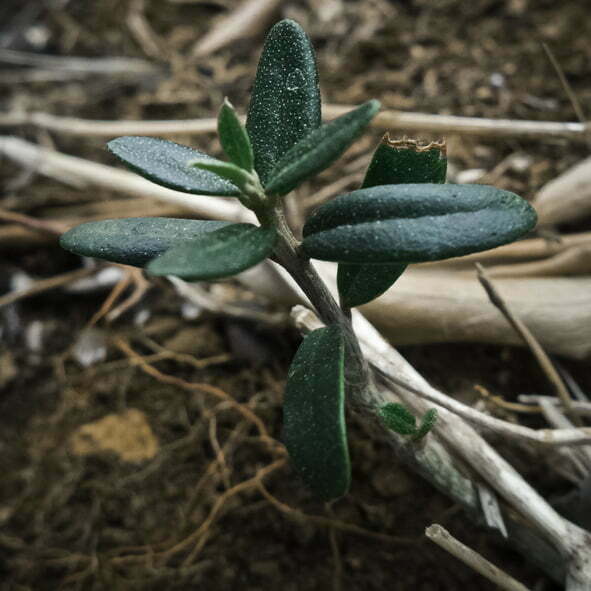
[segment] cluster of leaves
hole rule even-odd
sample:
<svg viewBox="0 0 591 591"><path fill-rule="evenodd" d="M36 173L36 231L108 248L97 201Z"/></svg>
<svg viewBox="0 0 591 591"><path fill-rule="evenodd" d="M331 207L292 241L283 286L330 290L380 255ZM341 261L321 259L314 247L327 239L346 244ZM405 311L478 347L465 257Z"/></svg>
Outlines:
<svg viewBox="0 0 591 591"><path fill-rule="evenodd" d="M143 267L152 275L173 275L189 280L209 280L234 275L273 255L281 238L273 211L281 205L281 198L309 178L331 165L358 137L380 109L375 99L326 124L321 123L321 105L314 51L305 32L292 20L283 20L271 28L260 59L245 127L227 100L220 109L218 120L219 139L229 161L220 161L197 150L157 138L121 137L108 143L109 150L134 171L156 183L186 193L237 198L256 215L261 225L164 218L131 218L82 224L62 236L61 246L75 253ZM481 185L445 185L446 162L441 146L398 145L385 140L378 146L360 189L337 197L316 210L305 224L299 256L338 262L338 291L344 309L362 305L379 296L399 278L409 263L437 260L486 249L514 240L535 226L535 213L527 203L512 193ZM284 440L297 470L312 490L324 500L344 495L351 481L345 422L345 337L341 325L334 324L308 334L300 347L289 374L284 403ZM429 422L416 429L413 416L398 412L392 428L413 429L408 435L424 434Z"/></svg>

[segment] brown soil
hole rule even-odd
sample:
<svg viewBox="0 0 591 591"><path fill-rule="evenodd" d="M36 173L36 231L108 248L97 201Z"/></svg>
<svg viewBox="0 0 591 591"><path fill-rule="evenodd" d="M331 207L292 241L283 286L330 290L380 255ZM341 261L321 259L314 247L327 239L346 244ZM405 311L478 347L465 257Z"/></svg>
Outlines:
<svg viewBox="0 0 591 591"><path fill-rule="evenodd" d="M387 447L353 415L349 419L354 478L351 493L328 508L311 498L286 462L280 445L281 397L287 368L299 337L290 327L264 326L206 313L183 321L181 300L163 283L156 283L137 305L111 324L99 321L94 348L105 346L105 358L85 368L73 359L72 348L109 292L100 289L87 294L56 290L0 309L0 589L278 589L304 591L320 589L449 591L495 587L423 539L423 528L436 521L529 586L549 590L559 588L512 551L470 523L460 509L395 460ZM323 23L315 2L283 2L282 14L300 20L318 48L322 91L328 102L354 104L375 96L387 107L438 113L551 120L574 120L571 106L539 42L549 43L583 106L590 101L587 3L520 0L426 1L344 0L330 23ZM211 117L225 95L244 110L262 39L241 41L190 68L179 67L179 59L232 2L182 2L145 0L145 14L172 65L162 58L163 74L155 78L119 81L100 76L84 81L3 84L0 78L0 110L20 109L96 119ZM74 56L132 56L155 61L130 31L127 16L136 2L124 0L45 2L10 0L0 6L0 42L13 49L36 50L30 44L43 37L38 52ZM475 383L507 397L524 392L549 393L550 389L526 350L487 346L439 345L404 348L403 352L436 386L476 399ZM569 141L449 139L451 172L473 168L492 169L507 156L518 152L530 159L526 169L505 169L493 182L529 197L548 179L587 155L586 145ZM0 207L40 217L57 215L66 207L121 197L103 190L83 191L21 170L2 161ZM79 266L79 261L52 244L11 246L0 253L4 292L18 271L45 278ZM96 161L112 163L99 141L13 128L11 133ZM519 469L547 495L565 492L570 486L545 466L508 450ZM373 132L348 153L343 168L361 173L357 158L367 155L379 137ZM337 165L298 191L301 198L342 175ZM266 313L270 307L231 284L225 294ZM562 360L583 388L591 389L591 378L582 363ZM218 153L220 149L211 136L173 138ZM364 528L360 534L338 526L339 522Z"/></svg>

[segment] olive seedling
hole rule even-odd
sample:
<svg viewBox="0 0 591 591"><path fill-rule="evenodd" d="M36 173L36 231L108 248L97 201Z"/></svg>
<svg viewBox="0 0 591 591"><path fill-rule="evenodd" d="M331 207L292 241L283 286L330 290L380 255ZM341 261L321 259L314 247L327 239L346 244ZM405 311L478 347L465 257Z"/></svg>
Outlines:
<svg viewBox="0 0 591 591"><path fill-rule="evenodd" d="M61 236L61 246L75 253L145 268L149 275L174 276L191 281L230 277L270 257L285 268L302 289L326 326L306 335L289 370L284 400L283 438L293 464L306 484L319 497L328 501L346 493L351 482L344 400L358 389L374 387L350 322L351 308L370 302L394 284L409 264L444 259L488 249L517 239L536 225L535 211L518 195L488 186L445 184L446 164L444 145L383 139L374 154L360 189L334 198L314 211L304 225L302 242L296 240L284 217L283 196L333 163L366 128L380 108L375 99L328 123L322 124L320 97L314 51L306 34L296 22L283 19L270 30L262 53L244 127L230 103L225 101L218 115L219 138L228 161L220 161L192 148L156 138L123 136L108 143L109 150L132 170L158 184L188 193L236 198L255 214L260 224L161 218L133 218L92 222L77 226ZM434 412L423 417L419 426L404 407L386 405L381 414L386 426L417 440L425 435L435 420ZM338 262L338 304L310 264L310 258Z"/></svg>

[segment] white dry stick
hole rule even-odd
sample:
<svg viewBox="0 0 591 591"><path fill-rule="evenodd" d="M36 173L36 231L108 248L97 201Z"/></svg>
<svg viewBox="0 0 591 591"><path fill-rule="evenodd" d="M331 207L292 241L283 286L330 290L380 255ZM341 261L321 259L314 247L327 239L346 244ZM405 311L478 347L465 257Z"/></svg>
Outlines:
<svg viewBox="0 0 591 591"><path fill-rule="evenodd" d="M364 314L397 344L416 344L429 342L470 341L509 344L519 343L519 339L503 318L488 301L477 281L471 276L447 270L417 265L408 270L392 290L362 308ZM591 277L570 277L499 279L499 286L507 301L535 332L543 346L550 351L577 358L585 358L591 351L591 299L587 296L591 288ZM130 195L146 197L181 206L199 216L232 221L253 221L253 217L235 201L223 198L192 195L166 189L124 170L96 163L43 148L18 138L0 136L0 153L28 168L80 187L96 185ZM256 291L272 297L275 289L273 283L255 281L248 284ZM336 272L336 265L320 262L317 267L329 284L334 283L332 277ZM541 256L544 246L536 242L533 246L537 257ZM584 243L588 238L582 233L572 241ZM562 306L555 306L560 299Z"/></svg>
<svg viewBox="0 0 591 591"><path fill-rule="evenodd" d="M371 123L372 127L391 130L406 130L421 131L431 134L444 134L475 135L489 137L564 137L585 141L591 129L590 124L575 122L543 122L522 120L492 119L446 115L440 115L389 110L381 110ZM326 105L323 109L324 116L331 120L353 109L352 105Z"/></svg>
<svg viewBox="0 0 591 591"><path fill-rule="evenodd" d="M509 591L528 591L528 588L506 573L497 567L474 550L465 545L455 538L444 528L438 524L433 524L425 529L425 535L432 541L502 589Z"/></svg>
<svg viewBox="0 0 591 591"><path fill-rule="evenodd" d="M532 523L541 534L552 543L565 558L566 564L568 591L579 591L591 589L591 534L561 517L521 476L509 463L505 460L471 427L461 418L438 405L438 419L434 429L444 442L465 461L511 506ZM425 391L444 397L427 383L425 379L394 349L387 343L370 323L360 314L354 314L354 329L360 339L363 352L369 362L394 381L403 381L416 390ZM418 415L422 415L430 408L424 401L404 388L393 384L392 389L399 398ZM391 401L383 397L383 393L369 392L364 394L366 403L378 408Z"/></svg>
<svg viewBox="0 0 591 591"><path fill-rule="evenodd" d="M487 482L493 490L528 521L542 537L549 541L564 559L569 591L580 591L591 588L591 534L562 518L485 440L458 416L437 404L438 419L434 429L435 441L441 440L452 455L460 458ZM381 336L358 312L354 310L353 315L355 331L359 338L363 354L373 367L390 378L388 390L378 388L359 393L353 404L374 415L386 404L400 401L417 415L421 416L431 407L409 390L437 392L439 399L447 397L429 386L425 379L395 350ZM312 311L297 305L291 313L297 327L306 332L318 328L320 322ZM453 494L444 487L454 481L444 479L438 487L448 494ZM401 378L407 386L401 388L394 383ZM441 468L436 465L431 470L430 477ZM420 451L415 449L414 453L419 455Z"/></svg>
<svg viewBox="0 0 591 591"><path fill-rule="evenodd" d="M88 186L100 186L138 197L144 197L179 205L196 214L206 217L213 217L224 220L235 221L239 219L246 221L255 218L236 201L223 198L189 194L162 187L145 179L134 173L57 152L17 138L0 136L0 154L26 167L53 178L67 179L81 188Z"/></svg>
<svg viewBox="0 0 591 591"><path fill-rule="evenodd" d="M371 122L371 127L382 130L414 130L436 135L450 134L467 135L478 135L488 137L564 137L584 141L589 133L589 124L573 123L486 119L478 118L383 110ZM15 126L27 124L66 134L105 137L119 135L163 135L196 134L215 132L218 121L214 118L148 121L143 120L101 121L62 117L40 112L29 113L13 112L0 115L0 126ZM326 120L331 120L354 108L353 106L327 105L323 108L323 115Z"/></svg>
<svg viewBox="0 0 591 591"><path fill-rule="evenodd" d="M280 5L282 0L243 0L234 10L220 19L194 46L191 53L196 57L204 57L240 39L254 36L264 31L273 15Z"/></svg>
<svg viewBox="0 0 591 591"><path fill-rule="evenodd" d="M568 170L542 187L535 197L533 203L538 214L539 224L555 224L580 219L591 214L591 156Z"/></svg>
<svg viewBox="0 0 591 591"><path fill-rule="evenodd" d="M63 56L45 55L0 48L0 63L6 63L15 65L39 67L51 70L82 73L87 76L100 75L148 75L158 73L161 68L151 63L142 59L123 57L104 57L94 58Z"/></svg>

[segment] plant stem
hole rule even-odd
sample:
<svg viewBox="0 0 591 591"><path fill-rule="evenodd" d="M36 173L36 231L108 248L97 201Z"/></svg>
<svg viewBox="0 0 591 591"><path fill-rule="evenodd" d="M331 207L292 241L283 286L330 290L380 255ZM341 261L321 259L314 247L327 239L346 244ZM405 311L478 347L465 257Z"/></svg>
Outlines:
<svg viewBox="0 0 591 591"><path fill-rule="evenodd" d="M347 355L347 362L346 373L347 383L353 385L357 388L367 388L373 383L368 365L361 351L359 343L352 327L350 311L341 309L329 290L310 263L309 259L302 251L300 244L293 234L287 223L282 207L278 205L256 214L262 224L271 224L277 229L278 237L274 252L277 262L283 266L296 282L316 309L319 316L325 324L337 324L341 327L345 341L345 347Z"/></svg>

